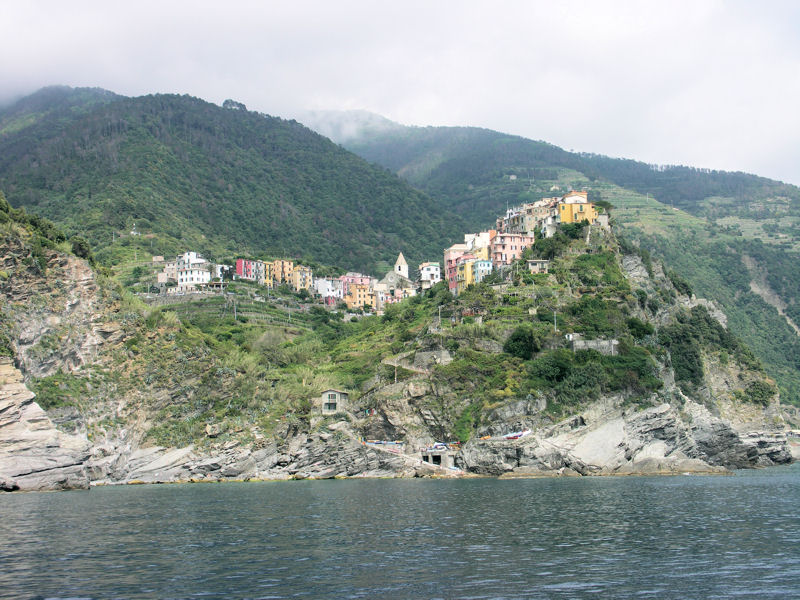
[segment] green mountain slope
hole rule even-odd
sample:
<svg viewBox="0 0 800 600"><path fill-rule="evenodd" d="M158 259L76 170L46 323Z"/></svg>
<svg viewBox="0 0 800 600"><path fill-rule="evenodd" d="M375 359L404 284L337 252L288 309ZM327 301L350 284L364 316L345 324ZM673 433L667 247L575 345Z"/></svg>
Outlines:
<svg viewBox="0 0 800 600"><path fill-rule="evenodd" d="M223 108L192 97L164 95L127 98L101 91L48 88L0 112L0 185L11 203L52 219L69 233L83 233L95 247L99 261L114 262L116 254L110 246L120 232L129 232L135 223L138 232L152 234L151 247L154 253L173 254L191 247L212 255L243 253L307 258L348 268L371 269L380 260L391 260L402 250L412 262L438 256L443 246L465 229L457 218L383 168L377 168L298 123L251 112L234 102Z"/></svg>
<svg viewBox="0 0 800 600"><path fill-rule="evenodd" d="M778 381L785 401L800 402L800 338L794 326L800 324L800 270L797 259L800 248L800 188L752 175L679 167L658 168L636 161L572 153L552 145L484 129L461 127L386 127L366 130L359 136L355 127L345 128L340 124L337 129L351 135L341 143L366 159L390 168L461 216L474 228L483 227L508 206L532 201L572 188L589 188L591 199L608 201L616 207L613 214L622 233L685 275L699 295L718 301L728 315L731 330L746 340ZM332 117L347 121L347 113Z"/></svg>

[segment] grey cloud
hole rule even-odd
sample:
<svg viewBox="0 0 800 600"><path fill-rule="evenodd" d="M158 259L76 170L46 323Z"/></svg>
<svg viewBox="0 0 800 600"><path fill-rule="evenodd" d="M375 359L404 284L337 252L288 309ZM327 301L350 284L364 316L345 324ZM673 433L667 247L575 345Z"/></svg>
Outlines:
<svg viewBox="0 0 800 600"><path fill-rule="evenodd" d="M248 1L229 4L208 1L115 3L8 1L0 5L0 32L6 51L0 54L0 102L49 84L100 86L125 95L165 92L189 93L218 103L230 97L268 114L293 117L305 110L365 109L401 123L420 125L477 125L549 141L565 147L657 162L749 171L800 184L800 116L800 81L799 9L790 2L755 3L691 2L422 2L417 0L398 3L308 1L293 3Z"/></svg>

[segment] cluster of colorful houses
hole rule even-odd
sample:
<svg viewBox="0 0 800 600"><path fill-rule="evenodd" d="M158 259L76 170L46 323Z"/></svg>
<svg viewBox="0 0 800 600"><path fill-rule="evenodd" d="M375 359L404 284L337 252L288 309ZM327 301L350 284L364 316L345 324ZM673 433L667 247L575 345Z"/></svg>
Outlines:
<svg viewBox="0 0 800 600"><path fill-rule="evenodd" d="M165 261L163 256L154 256L152 260L155 267L161 271L157 273L157 285L169 294L193 292L223 285L225 279L238 279L252 281L272 289L279 285L288 285L298 292L302 289L311 290L313 278L312 269L289 260L262 261L239 258L234 265L216 264L209 261L197 252L190 251L178 256L173 261Z"/></svg>
<svg viewBox="0 0 800 600"><path fill-rule="evenodd" d="M524 250L532 246L537 236L550 237L554 235L559 224L579 223L585 221L591 224L597 223L608 227L608 215L599 212L597 207L588 200L588 191L571 191L564 196L547 198L508 209L504 216L498 217L495 228L478 233L465 235L463 243L455 244L444 251L445 278L451 292L456 296L470 285L480 282L494 271L502 271L521 258ZM547 260L529 260L527 266L532 273L547 273L550 266Z"/></svg>
<svg viewBox="0 0 800 600"><path fill-rule="evenodd" d="M414 282L409 275L409 266L401 252L393 268L381 279L354 272L337 277L314 278L311 268L286 260L266 261L237 258L235 265L213 264L196 252L186 252L172 261L164 261L163 257L153 257L154 265L163 268L157 275L157 284L166 293L184 293L224 286L225 278L252 281L269 289L285 284L297 292L304 290L331 306L343 301L349 309L381 312L386 305L399 302L429 288L444 279L452 293L457 295L473 284L479 283L494 271L502 272L521 257L525 249L532 246L536 236L551 237L559 224L586 222L608 226L608 215L600 212L588 199L588 192L572 191L563 196L550 198L508 209L505 215L498 218L495 229L464 235L464 242L455 244L444 251L444 273L438 262L425 262L418 266L418 277ZM528 268L533 273L547 273L549 265L547 260L528 260Z"/></svg>

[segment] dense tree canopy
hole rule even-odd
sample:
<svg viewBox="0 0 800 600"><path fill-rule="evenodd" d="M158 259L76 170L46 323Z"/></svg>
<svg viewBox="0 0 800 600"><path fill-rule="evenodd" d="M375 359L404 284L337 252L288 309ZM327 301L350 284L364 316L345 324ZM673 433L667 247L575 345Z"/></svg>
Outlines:
<svg viewBox="0 0 800 600"><path fill-rule="evenodd" d="M162 245L153 249L173 253L192 248L212 255L231 252L303 257L352 269L374 269L377 262L393 260L401 250L412 261L434 258L465 229L460 220L386 170L369 164L298 123L247 111L243 104L230 102L227 109L187 96L159 95L128 99L97 90L47 89L0 113L0 183L11 203L55 220L70 234L82 234L97 249L111 244L118 232L130 232L135 222L138 232L158 234Z"/></svg>

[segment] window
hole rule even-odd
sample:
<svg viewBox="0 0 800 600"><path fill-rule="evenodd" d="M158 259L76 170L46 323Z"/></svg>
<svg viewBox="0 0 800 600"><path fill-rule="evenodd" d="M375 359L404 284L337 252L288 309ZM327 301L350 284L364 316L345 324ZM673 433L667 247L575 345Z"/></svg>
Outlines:
<svg viewBox="0 0 800 600"><path fill-rule="evenodd" d="M328 402L323 405L323 409L326 411L336 411L337 409L337 403L335 402Z"/></svg>

